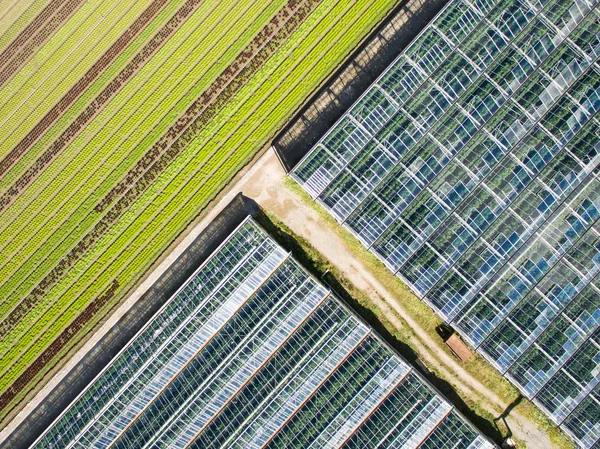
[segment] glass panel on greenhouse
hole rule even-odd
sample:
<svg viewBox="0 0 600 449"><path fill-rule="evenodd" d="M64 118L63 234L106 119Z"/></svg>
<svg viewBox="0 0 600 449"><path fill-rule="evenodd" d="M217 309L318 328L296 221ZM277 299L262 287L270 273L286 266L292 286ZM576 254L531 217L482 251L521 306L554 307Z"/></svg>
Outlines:
<svg viewBox="0 0 600 449"><path fill-rule="evenodd" d="M417 447L454 411L452 406L364 323L293 259L251 219L247 219L177 291L138 334L73 402L36 443L34 448L112 448L117 449L165 447L206 449L282 447L311 448L338 447L365 440L358 448L375 447L385 439L390 447L400 441ZM494 447L464 419L459 418L463 434L483 443L482 448ZM387 430L384 435L374 426L383 421Z"/></svg>
<svg viewBox="0 0 600 449"><path fill-rule="evenodd" d="M582 401L568 417L564 422L563 428L578 440L582 446L596 448L598 443L594 444L600 439L600 424L598 424L598 418L600 415L600 388L596 387L594 391Z"/></svg>
<svg viewBox="0 0 600 449"><path fill-rule="evenodd" d="M524 0L475 1L458 0L451 2L383 73L351 110L367 111L352 119L359 123L374 104L386 122L373 116L363 128L374 136L329 181L318 200L389 268L500 370L506 373L528 397L545 394L538 402L559 425L589 393L590 386L578 385L579 394L567 395L571 380L565 380L575 352L597 327L593 301L581 297L597 290L600 226L600 123L597 115L600 105L600 8L598 0ZM598 438L587 440L581 434L570 431L584 448L593 446ZM310 154L320 154L325 137ZM331 129L344 128L344 118ZM574 327L564 328L565 319Z"/></svg>

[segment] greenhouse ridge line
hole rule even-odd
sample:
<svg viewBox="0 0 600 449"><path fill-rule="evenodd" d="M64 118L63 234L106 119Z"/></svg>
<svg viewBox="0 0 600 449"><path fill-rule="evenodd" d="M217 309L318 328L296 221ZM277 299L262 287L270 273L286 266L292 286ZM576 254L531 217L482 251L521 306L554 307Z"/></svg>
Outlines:
<svg viewBox="0 0 600 449"><path fill-rule="evenodd" d="M59 335L64 325L80 314L113 279L118 279L120 286L104 309L117 305L128 288L142 277L137 275L151 264L194 216L247 161L293 111L363 37L366 32L381 21L396 0L383 0L379 2L326 0L304 23L298 32L270 43L271 49L285 45L281 50L260 54L264 67L252 78L235 80L245 86L243 93L233 99L220 97L226 104L217 121L226 125L217 137L232 132L232 139L214 150L212 141L204 152L216 155L206 165L202 153L192 154L187 141L182 159L160 161L173 168L157 179L144 178L144 195L127 207L127 214L116 222L98 242L86 240L94 249L81 248L80 257L74 268L60 263L64 279L43 294L44 298L10 334L22 336L19 343L11 348L9 338L1 351L13 356L21 354L1 381L5 387L37 357L38 350ZM88 211L119 180L113 176L126 172L161 133L156 130L136 150L131 149L152 126L140 119L151 103L141 100L160 83L162 70L142 87L128 106L139 110L134 120L129 118L130 108L122 109L107 131L89 143L77 156L71 152L50 163L39 180L25 191L18 204L8 215L12 219L16 210L24 206L21 219L11 220L11 229L24 226L19 236L0 235L0 243L8 253L23 249L1 272L6 273L3 291L16 297L1 309L3 314L11 308L54 267L98 219ZM59 38L49 42L39 60L45 63L27 86L32 86L42 79L49 79L44 85L57 84L69 69L55 67L86 34L86 28L101 23L85 42L95 42L104 34L110 37L88 52L92 45L79 46L67 62L89 55L60 87L60 95L64 94L70 86L143 10L152 0L140 0L134 8L114 8L112 3L101 0L100 11L110 11L110 17L93 16L80 24L94 9L91 4L60 30ZM238 45L220 58L223 68L285 1L277 0L264 14L261 2L244 0L243 5L229 1L219 11L229 10L237 15L247 5L253 5L237 28L222 39L205 39L195 55L215 43L210 63L237 38ZM101 76L102 86L117 72L148 38L171 17L184 0L175 0L159 15L110 70L110 77ZM190 47L202 40L202 28L192 41L172 40L160 59L173 56L168 66L184 61L182 77L190 66ZM150 119L157 117L173 105L178 94L187 90L201 71L201 64L166 97L161 90L150 98L162 106ZM33 126L60 96L51 97L42 88L30 99L36 105L45 95L48 99L42 108L35 109L25 123ZM65 353L84 341L85 331L99 324L104 315L94 308L92 318L61 352ZM2 190L45 149L37 143L32 154L27 154L2 184ZM4 128L18 127L16 134L3 145L6 151L28 131L21 123L22 112L17 112ZM17 401L40 387L31 382L1 414L3 419L15 416L20 407ZM132 125L139 122L139 130L130 139L113 133L121 119ZM46 363L35 379L48 379L50 371L59 367L57 358ZM86 127L86 134L75 143L78 149L104 120ZM196 85L177 111L184 110L202 88ZM65 116L41 142L58 133L67 120ZM169 114L159 125L162 132L177 118ZM101 86L97 83L85 93L84 102L94 96ZM98 186L101 190L78 209L79 202ZM193 148L211 138L207 132L198 135ZM198 24L197 13L187 24L184 35ZM129 156L121 158L115 152L120 141ZM50 174L60 172L69 180L57 179L47 183ZM125 89L125 98L139 86L130 82ZM127 11L127 15L107 35L106 30ZM69 118L84 105L80 99L75 109L70 109ZM62 40L70 30L77 30L72 40ZM13 31L18 30L30 16L24 15ZM113 138L106 146L99 145L105 136ZM53 191L58 193L50 203L45 200ZM119 112L113 106L106 106L106 113ZM302 8L303 18L309 14L308 8ZM12 362L5 358L2 370ZM165 179L172 179L171 186L165 186ZM192 173L194 167L203 167L198 173ZM4 110L18 103L16 98ZM191 196L197 201L188 205ZM301 21L295 16L294 26ZM264 114L270 108L274 114ZM46 220L50 215L57 220Z"/></svg>
<svg viewBox="0 0 600 449"><path fill-rule="evenodd" d="M109 449L118 443L119 438L133 425L134 421L147 411L152 404L156 401L161 394L165 392L170 385L176 380L174 376L170 381L163 386L150 402L149 402L140 410L132 421L123 429L119 433L112 444L108 446ZM280 260L279 262L264 279L254 290L248 297L245 302L241 303L233 314L234 317L238 313L248 301L268 280L276 271L280 269L285 262L290 258L289 252L286 257ZM214 339L217 333L224 328L227 322L224 322L215 332L178 371L176 375L180 374L192 363L194 358L208 346ZM220 368L230 361L226 359L218 366ZM231 276L223 279L220 283L222 285L231 278ZM239 262L238 266L247 260L247 258ZM240 342L240 346L246 342ZM192 276L188 280L192 280ZM185 407L184 403L181 407Z"/></svg>
<svg viewBox="0 0 600 449"><path fill-rule="evenodd" d="M223 445L231 445L237 443L242 437L246 428L249 428L249 420L251 425L258 417L250 414L241 425L245 428L239 432L233 434ZM280 393L277 388L274 388L271 394L262 400L262 401L256 408L272 404ZM335 328L329 330L318 340L318 344L322 344L326 342L327 339L332 337L340 330ZM298 373L291 371L278 383L278 388L282 387L287 382L293 377L298 377ZM300 363L304 363L307 361L316 359L319 352L307 352L300 361ZM323 300L324 301L330 296L331 292L329 292ZM300 264L301 269L303 268ZM232 444L232 439L234 440Z"/></svg>
<svg viewBox="0 0 600 449"><path fill-rule="evenodd" d="M246 219L236 227L229 237L223 240L223 241L206 259L189 277L173 294L172 296L178 295L188 285L189 281L199 273L210 262L211 258L221 250L230 240L232 235L234 235L245 223L249 219ZM145 325L140 328L131 339L129 343L124 346L112 359L115 359L122 355L133 343L139 336L151 326L154 317L159 316L169 305L168 301L165 302L152 316ZM104 374L109 370L110 365L107 365L94 377L90 384L94 383ZM57 422L68 412L68 407L52 422L51 427ZM85 393L87 389L83 389L72 402L79 400ZM240 261L236 266L240 266L244 261ZM244 260L251 256L249 253ZM41 435L36 441L36 442L43 437ZM219 283L222 284L225 280L225 279Z"/></svg>
<svg viewBox="0 0 600 449"><path fill-rule="evenodd" d="M391 421L388 425L402 427L397 429L400 438L409 425L419 429L419 442L429 438L431 427L435 427L439 439L445 431L442 422L455 425L461 437L478 442L483 447L493 447L463 419L442 396L419 376L403 358L393 351L358 317L343 303L332 296L330 291L322 286L307 270L292 259L286 265L290 271L275 268L261 274L262 283L267 278L271 286L263 289L260 297L255 295L258 289L246 290L253 283L247 283L254 275L242 269L237 290L227 290L223 305L236 297L240 300L257 296L253 301L267 301L268 315L255 314L249 327L235 337L236 347L240 349L255 341L259 345L242 352L244 363L235 362L235 356L227 351L216 358L219 364L191 383L191 390L186 386L184 390L186 402L181 406L187 409L191 400L203 409L194 409L193 416L184 415L192 419L191 425L200 425L198 436L218 416L220 420L228 416L225 411L230 403L240 397L238 405L242 411L255 399L264 398L263 404L276 393L273 389L245 390L249 383L268 375L263 369L273 356L284 357L297 352L311 357L318 357L315 364L294 361L281 368L277 368L279 382L286 385L281 391L284 395L278 400L276 406L283 411L277 427L269 430L269 436L278 435L288 422L299 413L319 413L313 407L322 407L316 403L307 408L303 406L317 394L321 397L328 397L337 392L340 379L349 377L351 395L343 394L343 401L335 405L335 410L325 412L336 417L333 421L323 421L309 431L311 443L334 434L345 441L354 434L357 428L363 429L373 413L393 394L399 393L399 399L413 398L413 394L430 399L436 410L436 423L429 420L420 412L408 423ZM186 290L186 295L174 294L168 302L170 311L178 310L183 315L170 320L167 315L156 315L152 323L161 323L159 327L147 327L148 331L145 336L136 338L136 346L142 344L151 334L153 329L162 329L163 323L172 322L176 326L165 330L170 334L164 337L175 338L184 331L179 325L192 311L188 308L180 308L178 302L192 300L194 309L199 302L206 303L220 288L212 283L204 288L205 282L213 276L222 279L237 271L234 267L246 257L247 252L254 253L266 242L270 252L261 254L256 271L267 262L268 254L289 254L256 224L247 218L233 240L227 240L222 251L214 253L203 274L189 277L185 285L194 287ZM122 352L110 365L120 371L106 370L111 374L109 378L98 377L95 384L102 383L102 395L116 390L112 387L120 385L121 375L126 372L121 369L126 353ZM331 339L325 353L323 345L315 345L319 338L329 336L334 327L341 331L340 336L345 342L343 352L338 352L339 342ZM294 373L301 375L300 382L306 382L307 390L295 399L287 397L285 390L299 387L288 379ZM77 413L75 407L90 401L92 392L98 392L95 385L87 388L88 393L83 401L74 401L69 413L64 415L68 421ZM199 390L208 390L219 405L215 409L209 401L196 397ZM62 425L49 430L48 437L37 441L47 443L55 441L56 431L64 431ZM226 366L231 366L233 371L225 371L227 377L222 382L215 380ZM208 320L195 329L201 333L211 328ZM158 355L154 347L149 353L139 352L144 359ZM318 385L309 381L315 370L322 370L317 379ZM292 339L297 342L283 352L278 350ZM137 363L134 369L138 376L143 373L142 363ZM251 362L255 353L263 363L256 366ZM320 389L329 379L336 380L328 389ZM287 437L297 434L295 428L286 428ZM221 346L227 348L227 335L221 335ZM228 430L233 438L240 428L236 426ZM104 439L102 445L114 444L114 436L110 436L110 441ZM230 411L238 418L244 416L235 408ZM186 445L196 439L191 435L186 435ZM265 415L261 414L262 419L269 419L274 408ZM414 375L411 382L403 383L409 374ZM66 443L74 443L75 436L68 433L70 437ZM306 329L309 317L314 317L312 324ZM364 366L365 361L371 361L377 365ZM360 374L365 369L365 385ZM158 370L153 376L160 379L161 374ZM192 380L193 376L191 372L184 375ZM271 327L278 322L281 329ZM205 316L217 314L216 309ZM135 398L131 397L128 401L134 404ZM92 415L86 414L86 419L93 419ZM293 282L286 280L288 276L292 276ZM243 292L243 297L238 297L237 292ZM127 377L136 377L132 371ZM202 295L197 287L203 287ZM178 378L184 374L172 374ZM234 245L228 249L229 241ZM128 409L128 404L123 403L124 408ZM345 416L350 410L353 415ZM325 359L331 360L323 365ZM233 315L227 321L232 322ZM192 342L191 336L186 340ZM251 432L257 436L261 433Z"/></svg>
<svg viewBox="0 0 600 449"><path fill-rule="evenodd" d="M596 157L600 80L597 1L574 0L474 2L466 0L450 3L426 29L432 38L415 41L376 81L296 166L290 175L340 223L446 321L462 333L502 373L586 448L594 445L599 436L593 428L599 406L594 396L596 353L600 353L597 313L597 247L600 211ZM432 93L421 87L432 79ZM540 319L527 318L536 309ZM409 79L412 67L416 80Z"/></svg>
<svg viewBox="0 0 600 449"><path fill-rule="evenodd" d="M241 384L236 391L201 428L184 448L188 449L193 445L194 441L216 418L234 399L244 387L248 385L256 376L261 368L262 369L275 356L275 352L285 345L286 343L290 341L300 327L308 321L311 316L329 297L329 293L326 293L310 311L278 345L274 351L257 367L256 367L251 375ZM231 360L226 359L221 363L223 365ZM247 336L245 340L249 340L251 336ZM261 320L266 321L267 317L265 317ZM188 404L184 404L182 408L186 406ZM155 438L160 438L160 434ZM274 270L270 276L276 271ZM288 257L291 255L289 252Z"/></svg>

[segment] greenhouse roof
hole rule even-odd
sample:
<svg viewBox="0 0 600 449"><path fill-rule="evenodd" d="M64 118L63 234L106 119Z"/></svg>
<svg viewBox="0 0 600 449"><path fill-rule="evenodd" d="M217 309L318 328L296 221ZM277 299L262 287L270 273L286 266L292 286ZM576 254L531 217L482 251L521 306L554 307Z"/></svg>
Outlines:
<svg viewBox="0 0 600 449"><path fill-rule="evenodd" d="M453 0L448 4L292 171L292 176L340 222L485 357L543 409L584 448L600 447L600 230L600 130L597 112L600 107L600 15L598 0Z"/></svg>
<svg viewBox="0 0 600 449"><path fill-rule="evenodd" d="M400 447L484 449L493 447L450 404L352 312L300 266L253 221L248 219L226 240L36 442L35 448L143 448L148 447L203 448L375 448Z"/></svg>

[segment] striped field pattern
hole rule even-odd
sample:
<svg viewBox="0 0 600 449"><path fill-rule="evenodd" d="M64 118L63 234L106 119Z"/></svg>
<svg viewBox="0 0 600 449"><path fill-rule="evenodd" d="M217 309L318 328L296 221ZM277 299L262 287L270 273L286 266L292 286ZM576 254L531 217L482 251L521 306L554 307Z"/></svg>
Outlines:
<svg viewBox="0 0 600 449"><path fill-rule="evenodd" d="M398 0L133 0L127 3L104 0L0 0L0 420L6 417L44 377L130 289L156 259L243 166L260 150L310 95L395 5Z"/></svg>

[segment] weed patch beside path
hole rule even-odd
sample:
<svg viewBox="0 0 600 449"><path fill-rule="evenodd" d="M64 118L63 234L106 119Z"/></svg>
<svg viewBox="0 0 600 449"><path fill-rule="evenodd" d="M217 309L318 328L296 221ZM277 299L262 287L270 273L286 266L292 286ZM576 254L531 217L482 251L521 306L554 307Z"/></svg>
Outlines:
<svg viewBox="0 0 600 449"><path fill-rule="evenodd" d="M287 249L317 276L327 283L339 294L372 326L412 364L420 360L426 365L426 370L421 370L435 386L441 390L457 407L461 412L485 433L498 442L509 436L516 440L510 416L520 415L548 436L551 442L557 447L566 449L575 447L570 438L549 420L533 403L522 397L518 390L482 358L477 355L464 362L455 361L476 383L471 383L456 373L441 360L443 356L454 357L436 330L443 321L399 279L390 272L377 257L365 249L353 235L342 227L293 180L287 177L282 181L286 189L317 213L322 222L341 239L355 260L364 266L388 292L392 292L395 300L412 321L416 323L435 345L435 351L425 347L421 336L391 307L381 306L387 301L375 292L366 292L356 287L340 268L335 266L316 250L307 239L297 235L271 212L264 212L263 225ZM495 402L486 396L487 391L478 391L477 383L497 397ZM528 447L522 442L519 447ZM464 385L470 387L465 391Z"/></svg>

